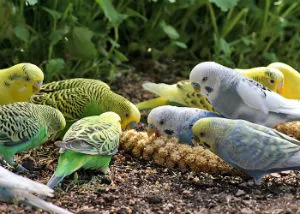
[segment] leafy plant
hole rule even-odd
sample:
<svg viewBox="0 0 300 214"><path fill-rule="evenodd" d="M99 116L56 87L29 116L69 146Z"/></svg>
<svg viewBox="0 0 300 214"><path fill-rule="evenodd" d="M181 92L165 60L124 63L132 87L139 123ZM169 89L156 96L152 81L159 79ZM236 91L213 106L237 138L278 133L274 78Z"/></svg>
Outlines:
<svg viewBox="0 0 300 214"><path fill-rule="evenodd" d="M182 69L182 65L189 65L183 69L190 68L200 61L213 60L228 66L244 68L269 64L272 61L282 61L300 69L300 58L298 53L300 37L300 9L298 1L288 0L274 2L270 0L263 1L243 0L145 0L138 1L128 0L67 0L63 1L53 0L0 0L0 67L6 67L22 61L32 62L43 68L46 74L46 81L76 77L86 77L113 80L118 72L128 71L124 65L129 64L138 59L150 59L172 64L172 68ZM166 58L176 59L170 62Z"/></svg>

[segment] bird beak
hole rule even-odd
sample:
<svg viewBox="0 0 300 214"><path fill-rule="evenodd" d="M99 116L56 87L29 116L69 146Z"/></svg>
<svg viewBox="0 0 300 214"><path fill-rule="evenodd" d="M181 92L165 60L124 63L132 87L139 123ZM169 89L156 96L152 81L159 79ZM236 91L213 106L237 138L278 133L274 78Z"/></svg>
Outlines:
<svg viewBox="0 0 300 214"><path fill-rule="evenodd" d="M199 83L197 83L193 82L192 85L194 89L195 92L198 93L201 91L201 88Z"/></svg>
<svg viewBox="0 0 300 214"><path fill-rule="evenodd" d="M278 85L277 92L278 94L282 94L283 88L283 82L282 82Z"/></svg>
<svg viewBox="0 0 300 214"><path fill-rule="evenodd" d="M200 144L200 140L198 136L194 135L192 138L192 143L195 147L196 146Z"/></svg>
<svg viewBox="0 0 300 214"><path fill-rule="evenodd" d="M125 130L127 130L135 128L137 124L136 122L130 122L130 123L126 125Z"/></svg>
<svg viewBox="0 0 300 214"><path fill-rule="evenodd" d="M150 123L146 129L147 133L149 137L153 134L155 134L158 138L160 135L160 133L156 127L151 124Z"/></svg>
<svg viewBox="0 0 300 214"><path fill-rule="evenodd" d="M39 92L43 83L42 81L36 81L32 87L33 88L33 92Z"/></svg>

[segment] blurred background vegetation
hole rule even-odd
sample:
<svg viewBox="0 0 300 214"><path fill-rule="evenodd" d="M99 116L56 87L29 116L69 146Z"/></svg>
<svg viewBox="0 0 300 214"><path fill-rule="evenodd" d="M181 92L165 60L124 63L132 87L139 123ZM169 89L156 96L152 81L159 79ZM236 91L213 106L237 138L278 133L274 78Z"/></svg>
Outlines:
<svg viewBox="0 0 300 214"><path fill-rule="evenodd" d="M173 68L182 69L182 74L187 77L190 69L198 62L202 61L213 60L228 66L244 68L266 65L274 61L282 61L298 69L300 65L300 2L293 0L280 0L276 1L268 0L259 1L251 0L87 0L0 0L0 67L4 68L19 62L31 62L43 68L46 74L46 81L75 77L85 77L98 78L108 81L112 80L121 72L133 72L132 66L136 60L150 60L173 65Z"/></svg>

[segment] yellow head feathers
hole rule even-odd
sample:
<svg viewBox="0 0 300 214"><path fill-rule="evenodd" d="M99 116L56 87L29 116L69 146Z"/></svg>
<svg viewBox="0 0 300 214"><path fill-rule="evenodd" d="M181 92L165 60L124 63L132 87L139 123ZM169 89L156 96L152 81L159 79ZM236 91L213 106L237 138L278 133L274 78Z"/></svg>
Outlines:
<svg viewBox="0 0 300 214"><path fill-rule="evenodd" d="M28 101L31 96L39 91L44 79L44 75L41 69L35 65L30 63L20 63L8 68L0 70L0 105L3 105L16 102L24 102Z"/></svg>

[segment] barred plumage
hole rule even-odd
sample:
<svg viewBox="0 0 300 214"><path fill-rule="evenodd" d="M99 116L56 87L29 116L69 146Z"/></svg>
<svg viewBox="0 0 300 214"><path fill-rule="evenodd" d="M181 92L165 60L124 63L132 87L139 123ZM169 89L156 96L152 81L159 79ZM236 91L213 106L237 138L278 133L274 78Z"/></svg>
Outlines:
<svg viewBox="0 0 300 214"><path fill-rule="evenodd" d="M61 148L60 150L60 155L57 168L55 172L47 184L49 187L53 188L62 181L64 177L69 175L77 170L81 168L90 169L99 169L106 172L109 171L109 164L112 157L118 150L120 136L122 131L121 128L121 119L119 115L113 112L107 112L97 116L86 117L74 123L66 133L62 141L59 141L54 144Z"/></svg>
<svg viewBox="0 0 300 214"><path fill-rule="evenodd" d="M45 142L50 137L57 132L61 130L65 127L66 123L62 113L55 109L49 106L39 105L28 103L21 103L17 103L1 106L0 107L0 154L5 161L10 164L15 165L13 158L14 154L18 152L24 151L35 147Z"/></svg>
<svg viewBox="0 0 300 214"><path fill-rule="evenodd" d="M49 105L60 110L65 117L67 121L72 123L86 116L98 115L101 113L108 111L112 111L118 114L122 120L122 128L126 128L131 123L138 123L140 119L140 113L136 107L129 101L123 97L111 91L108 85L100 80L84 79L79 78L77 79L66 80L54 82L43 85L40 92L32 97L30 101L32 103Z"/></svg>

